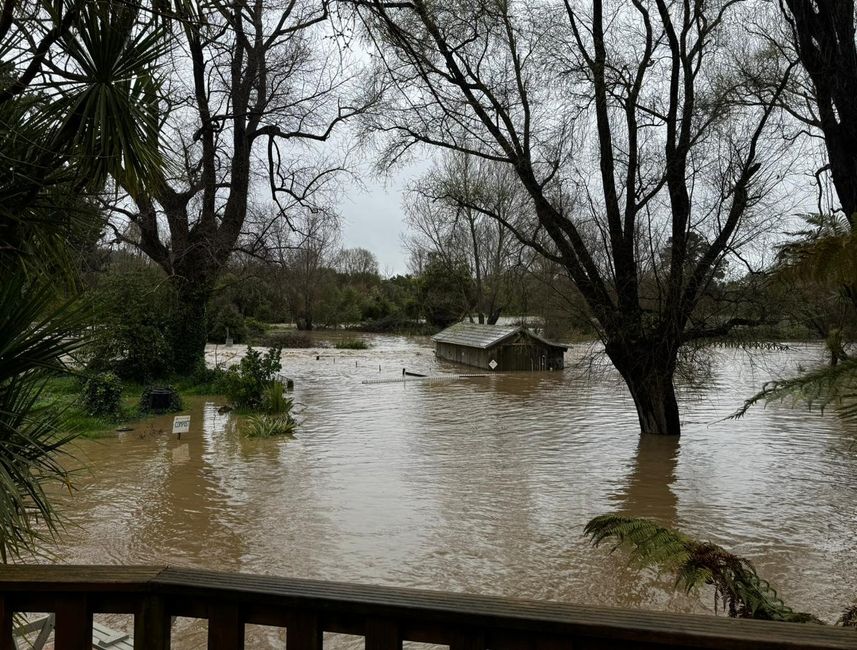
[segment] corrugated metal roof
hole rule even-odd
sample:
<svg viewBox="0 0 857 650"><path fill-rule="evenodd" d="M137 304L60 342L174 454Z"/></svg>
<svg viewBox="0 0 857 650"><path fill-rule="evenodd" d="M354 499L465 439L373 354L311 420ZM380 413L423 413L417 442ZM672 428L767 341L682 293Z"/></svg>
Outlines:
<svg viewBox="0 0 857 650"><path fill-rule="evenodd" d="M567 347L545 340L522 327L516 327L489 325L465 322L461 322L453 325L433 336L432 340L436 342L458 345L481 349L488 349L519 332L524 332L530 336L549 345L565 348Z"/></svg>

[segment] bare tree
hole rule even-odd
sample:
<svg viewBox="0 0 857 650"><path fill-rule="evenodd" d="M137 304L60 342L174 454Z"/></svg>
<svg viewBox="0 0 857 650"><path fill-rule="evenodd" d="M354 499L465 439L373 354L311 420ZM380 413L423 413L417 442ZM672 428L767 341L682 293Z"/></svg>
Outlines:
<svg viewBox="0 0 857 650"><path fill-rule="evenodd" d="M339 244L339 223L336 215L332 212L315 209L306 211L289 223L275 219L267 230L267 245L263 257L275 270L278 285L298 329L303 330L312 330L316 323L317 311L326 287L325 279L338 256Z"/></svg>
<svg viewBox="0 0 857 650"><path fill-rule="evenodd" d="M162 144L172 155L172 172L141 190L124 187L130 199L111 202L112 216L129 220L139 228L139 248L164 269L173 281L182 306L172 332L178 369L190 369L200 362L206 339L206 305L221 270L238 243L247 220L249 200L259 185L267 185L278 217L287 221L306 207L316 208L316 193L341 167L318 161L309 144L327 140L336 125L362 110L364 100L348 97L350 77L338 50L329 45L329 0L296 0L285 2L207 0L199 3L179 3L175 20L172 74L165 91L164 105L167 116L161 124ZM117 238L123 239L122 230L116 229Z"/></svg>
<svg viewBox="0 0 857 650"><path fill-rule="evenodd" d="M509 296L509 287L525 268L521 245L503 221L518 222L529 207L518 184L508 168L484 159L453 151L445 154L441 162L411 188L405 205L406 219L412 232L405 242L414 260L432 254L452 271L463 264L469 269L474 281L473 304L479 323L496 324ZM490 204L490 210L501 217L493 220L482 211L471 207L477 201L484 205Z"/></svg>
<svg viewBox="0 0 857 650"><path fill-rule="evenodd" d="M341 250L337 256L335 266L340 273L356 278L377 277L379 273L378 261L374 254L370 251L364 248L356 247Z"/></svg>
<svg viewBox="0 0 857 650"><path fill-rule="evenodd" d="M775 70L782 81L773 91L742 82L744 63L775 66L778 60L764 58L764 44L744 27L751 12L764 11L764 4L731 0L705 2L566 0L560 12L554 4L509 0L439 3L422 0L354 0L355 10L377 50L378 82L387 91L383 109L372 113L371 127L389 135L384 161L392 165L417 143L454 150L510 166L530 200L535 219L525 225L507 222L481 200L469 206L504 222L517 238L565 269L597 319L606 352L630 389L643 433L679 435L681 427L673 379L680 347L691 341L724 333L744 319L727 317L708 324L695 319L695 308L723 258L739 248L754 229L758 215L772 208L762 203L777 174L783 147L769 137L787 71ZM641 296L641 277L651 272L666 241L671 240L669 265L653 284L655 295ZM686 263L690 233L697 233L707 244L691 270Z"/></svg>

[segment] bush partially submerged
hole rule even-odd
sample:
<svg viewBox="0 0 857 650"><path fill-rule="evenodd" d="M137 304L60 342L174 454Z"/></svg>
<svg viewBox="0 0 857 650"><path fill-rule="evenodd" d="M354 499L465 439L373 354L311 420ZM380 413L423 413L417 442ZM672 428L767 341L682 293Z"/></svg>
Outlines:
<svg viewBox="0 0 857 650"><path fill-rule="evenodd" d="M271 381L264 394L263 407L266 413L249 417L242 428L245 434L249 437L267 438L277 436L292 436L298 424L292 415L294 404L293 399L286 397L284 384L279 381Z"/></svg>
<svg viewBox="0 0 857 650"><path fill-rule="evenodd" d="M224 392L234 407L255 410L263 408L266 395L270 389L271 384L281 369L281 352L279 348L273 348L268 350L263 354L258 350L248 347L246 354L239 363L231 366L223 376Z"/></svg>
<svg viewBox="0 0 857 650"><path fill-rule="evenodd" d="M91 375L84 380L81 392L81 398L84 409L88 415L116 417L121 411L121 404L123 385L119 378L114 373L106 372Z"/></svg>
<svg viewBox="0 0 857 650"><path fill-rule="evenodd" d="M290 412L292 405L292 400L285 397L285 387L283 383L279 381L272 381L265 393L263 405L264 410L270 415L273 415Z"/></svg>
<svg viewBox="0 0 857 650"><path fill-rule="evenodd" d="M289 412L275 415L263 414L248 417L244 425L243 430L248 437L261 438L267 438L281 436L293 436L297 426L297 423Z"/></svg>

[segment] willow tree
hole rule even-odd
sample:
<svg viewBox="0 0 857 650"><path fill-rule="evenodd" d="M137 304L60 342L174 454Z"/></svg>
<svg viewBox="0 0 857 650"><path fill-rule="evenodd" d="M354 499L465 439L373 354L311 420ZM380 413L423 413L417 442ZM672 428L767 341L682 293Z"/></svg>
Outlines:
<svg viewBox="0 0 857 650"><path fill-rule="evenodd" d="M316 208L319 191L340 166L326 164L309 145L328 140L335 126L361 110L362 100L350 96L346 60L330 45L329 0L297 0L286 2L204 0L196 3L177 4L170 77L164 92L161 134L165 156L171 164L161 179L140 189L124 186L125 195L116 196L109 206L115 221L131 221L136 227L140 238L131 242L165 270L176 290L180 307L175 315L172 335L175 364L180 371L189 370L201 363L206 341L206 306L224 266L240 241L255 192L266 192L278 218L288 221L292 213ZM121 227L114 228L117 239L127 240Z"/></svg>
<svg viewBox="0 0 857 650"><path fill-rule="evenodd" d="M754 84L758 66L773 68L781 64L764 52L765 45L744 27L751 12L764 10L764 4L727 0L703 2L568 0L562 5L514 0L435 2L424 0L355 0L356 12L375 46L378 65L377 85L387 90L383 110L373 112L371 126L388 134L384 160L395 163L416 143L457 151L508 165L529 197L535 217L528 225L506 223L520 240L564 268L584 298L600 330L607 354L629 387L643 433L678 435L681 427L673 379L680 347L690 342L722 334L744 320L725 311L713 319L701 319L696 308L722 261L755 234L764 198L782 154L782 146L767 138L778 116L774 108L782 83L772 90ZM688 241L706 242L692 266L688 266ZM658 251L669 243L668 268L659 263ZM500 219L484 203L474 200L472 207ZM768 70L768 74L786 78L786 69Z"/></svg>

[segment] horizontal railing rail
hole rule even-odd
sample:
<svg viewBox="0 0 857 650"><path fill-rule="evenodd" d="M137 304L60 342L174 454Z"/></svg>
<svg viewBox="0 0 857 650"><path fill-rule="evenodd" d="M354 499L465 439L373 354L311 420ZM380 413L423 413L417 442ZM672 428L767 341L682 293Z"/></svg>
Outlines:
<svg viewBox="0 0 857 650"><path fill-rule="evenodd" d="M757 650L857 648L857 631L826 626L729 619L721 617L588 607L557 603L470 595L164 567L56 566L0 566L0 650L13 650L13 615L22 612L54 612L56 650L91 650L94 613L121 613L134 615L134 649L163 650L170 648L170 620L177 615L208 620L208 649L233 650L243 648L246 623L285 627L287 650L321 650L324 631L364 636L366 650L401 650L403 640L446 645L452 650L569 650L613 648L672 649L720 648Z"/></svg>

